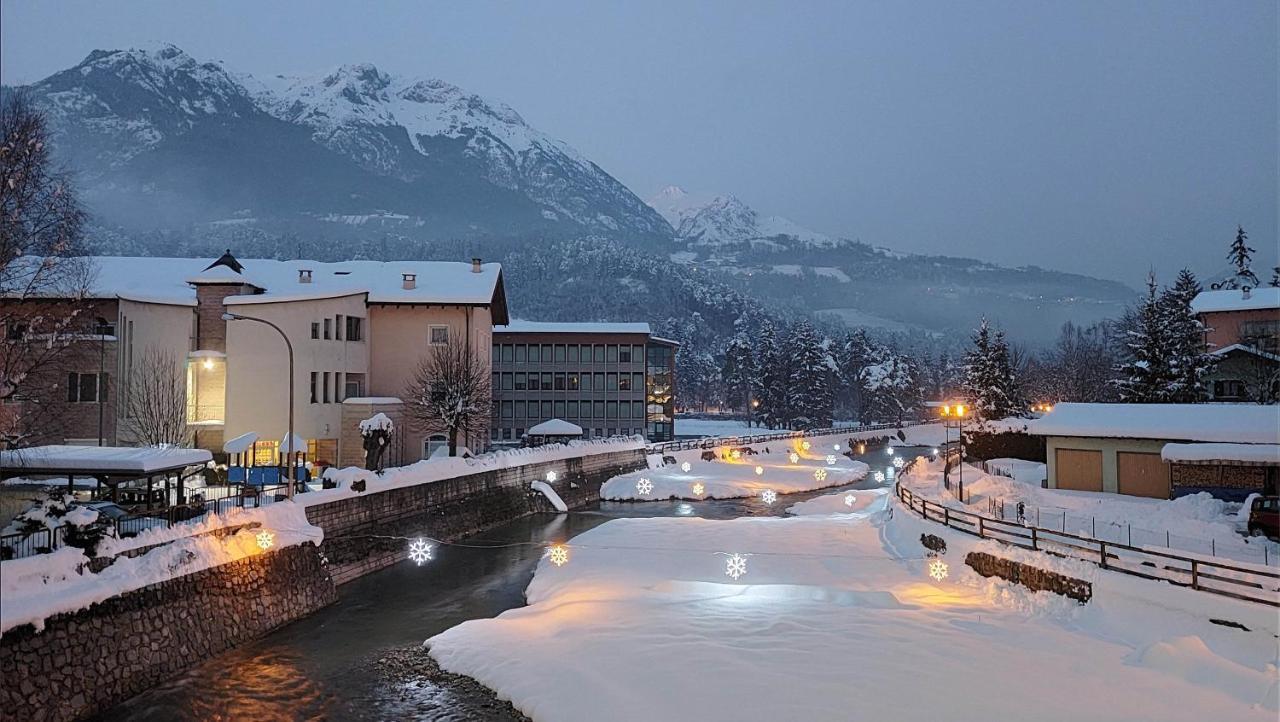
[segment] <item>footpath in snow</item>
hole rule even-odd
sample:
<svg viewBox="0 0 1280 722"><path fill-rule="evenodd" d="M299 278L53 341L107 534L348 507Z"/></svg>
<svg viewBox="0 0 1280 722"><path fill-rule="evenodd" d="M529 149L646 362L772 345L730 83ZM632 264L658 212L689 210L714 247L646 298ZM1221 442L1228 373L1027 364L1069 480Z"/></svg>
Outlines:
<svg viewBox="0 0 1280 722"><path fill-rule="evenodd" d="M861 513L716 521L694 518L621 519L609 522L571 540L563 567L544 558L526 592L529 605L490 619L468 621L428 640L429 652L446 670L475 678L538 722L576 722L608 718L614 720L877 720L914 721L1016 719L1057 720L1275 720L1277 715L1276 616L1272 609L1097 570L1092 565L1027 553L1030 561L1094 582L1094 599L1088 605L979 576L962 564L968 549L1015 556L1019 551L953 533L896 508L892 513L862 509ZM919 538L925 532L947 537L949 576L932 580ZM1212 624L1210 617L1237 621L1251 631Z"/></svg>

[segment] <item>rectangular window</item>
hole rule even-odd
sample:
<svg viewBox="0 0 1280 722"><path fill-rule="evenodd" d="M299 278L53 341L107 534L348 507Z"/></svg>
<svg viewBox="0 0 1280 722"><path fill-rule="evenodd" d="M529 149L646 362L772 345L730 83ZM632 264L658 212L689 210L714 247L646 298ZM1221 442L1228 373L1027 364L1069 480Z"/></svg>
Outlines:
<svg viewBox="0 0 1280 722"><path fill-rule="evenodd" d="M539 378L540 378L538 373L528 373L527 377L528 381L528 390L536 391L541 389Z"/></svg>
<svg viewBox="0 0 1280 722"><path fill-rule="evenodd" d="M491 363L495 363L501 361L501 346L497 344L493 344L491 348ZM495 428L494 432L496 436L497 431Z"/></svg>
<svg viewBox="0 0 1280 722"><path fill-rule="evenodd" d="M625 401L620 402L619 409L619 417L625 419L630 418L630 403Z"/></svg>
<svg viewBox="0 0 1280 722"><path fill-rule="evenodd" d="M319 340L320 336L320 322L311 322L311 338Z"/></svg>
<svg viewBox="0 0 1280 722"><path fill-rule="evenodd" d="M571 363L579 363L579 346L575 344L572 344L567 346L567 360Z"/></svg>
<svg viewBox="0 0 1280 722"><path fill-rule="evenodd" d="M595 401L593 404L594 413L593 414L595 418L601 419L605 418L605 401Z"/></svg>
<svg viewBox="0 0 1280 722"><path fill-rule="evenodd" d="M526 351L527 347L523 344L519 344L514 347L515 360L517 363L526 362Z"/></svg>
<svg viewBox="0 0 1280 722"><path fill-rule="evenodd" d="M605 391L614 391L618 390L618 374L614 373L607 373L605 377Z"/></svg>
<svg viewBox="0 0 1280 722"><path fill-rule="evenodd" d="M563 372L556 372L554 375L554 382L553 389L559 391L566 390L566 374Z"/></svg>
<svg viewBox="0 0 1280 722"><path fill-rule="evenodd" d="M618 360L618 346L611 344L606 347L606 361L610 363L616 363Z"/></svg>
<svg viewBox="0 0 1280 722"><path fill-rule="evenodd" d="M330 402L330 372L322 372L322 402L326 404Z"/></svg>
<svg viewBox="0 0 1280 722"><path fill-rule="evenodd" d="M515 430L515 439L522 439L525 434L525 428L521 427L517 427Z"/></svg>
<svg viewBox="0 0 1280 722"><path fill-rule="evenodd" d="M523 419L527 417L526 401L515 401L515 417Z"/></svg>
<svg viewBox="0 0 1280 722"><path fill-rule="evenodd" d="M449 342L449 327L445 325L431 325L429 328L429 341L430 345L437 346L447 345Z"/></svg>
<svg viewBox="0 0 1280 722"><path fill-rule="evenodd" d="M343 383L343 372L334 372L334 400L336 403L340 403L344 400L343 392L344 388Z"/></svg>
<svg viewBox="0 0 1280 722"><path fill-rule="evenodd" d="M363 319L359 317L346 316L346 340L356 342L362 340L362 323Z"/></svg>
<svg viewBox="0 0 1280 722"><path fill-rule="evenodd" d="M568 390L573 391L578 391L580 388L580 375L576 372L569 372L567 378Z"/></svg>
<svg viewBox="0 0 1280 722"><path fill-rule="evenodd" d="M496 372L491 372L491 391L496 390L500 390L500 373Z"/></svg>
<svg viewBox="0 0 1280 722"><path fill-rule="evenodd" d="M627 345L619 346L618 361L622 363L630 363L632 359L631 354L631 346Z"/></svg>
<svg viewBox="0 0 1280 722"><path fill-rule="evenodd" d="M513 390L513 373L508 372L502 373L501 382L501 390Z"/></svg>
<svg viewBox="0 0 1280 722"><path fill-rule="evenodd" d="M552 372L543 372L541 375L541 385L544 390L552 390Z"/></svg>
<svg viewBox="0 0 1280 722"><path fill-rule="evenodd" d="M611 437L616 435L616 428L608 428L607 431L607 435Z"/></svg>
<svg viewBox="0 0 1280 722"><path fill-rule="evenodd" d="M103 374L100 379L97 374L87 373L69 373L68 378L68 384L67 401L72 402L97 402L99 398L99 389L103 391L103 401L107 401L105 391L107 384L107 375Z"/></svg>
<svg viewBox="0 0 1280 722"><path fill-rule="evenodd" d="M603 431L605 431L601 428L595 428L594 432L594 436L598 438L603 436Z"/></svg>
<svg viewBox="0 0 1280 722"><path fill-rule="evenodd" d="M502 361L507 363L512 362L513 358L513 346L509 344L504 344L502 347Z"/></svg>
<svg viewBox="0 0 1280 722"><path fill-rule="evenodd" d="M499 428L493 427L495 428L491 428L491 441L495 441L499 440L500 432Z"/></svg>
<svg viewBox="0 0 1280 722"><path fill-rule="evenodd" d="M526 374L523 372L517 372L514 376L514 390L526 390Z"/></svg>
<svg viewBox="0 0 1280 722"><path fill-rule="evenodd" d="M364 374L360 373L346 373L345 378L344 392L343 399L364 397Z"/></svg>
<svg viewBox="0 0 1280 722"><path fill-rule="evenodd" d="M612 419L617 419L617 401L608 401L606 404L606 408L607 418Z"/></svg>
<svg viewBox="0 0 1280 722"><path fill-rule="evenodd" d="M605 390L605 374L602 372L596 372L594 375L594 390L598 392Z"/></svg>
<svg viewBox="0 0 1280 722"><path fill-rule="evenodd" d="M619 375L618 388L621 391L631 391L631 375L624 373Z"/></svg>
<svg viewBox="0 0 1280 722"><path fill-rule="evenodd" d="M508 419L512 418L514 413L513 402L511 401L501 401L501 417L504 419Z"/></svg>
<svg viewBox="0 0 1280 722"><path fill-rule="evenodd" d="M566 406L564 401L555 401L553 407L554 417L563 419L566 411Z"/></svg>
<svg viewBox="0 0 1280 722"><path fill-rule="evenodd" d="M640 372L636 372L632 374L632 391L644 391L645 387L644 374Z"/></svg>
<svg viewBox="0 0 1280 722"><path fill-rule="evenodd" d="M584 391L592 391L592 374L590 373L584 372L580 374L581 388Z"/></svg>
<svg viewBox="0 0 1280 722"><path fill-rule="evenodd" d="M562 344L557 344L554 349L555 357L555 362L562 363L566 361L566 346Z"/></svg>
<svg viewBox="0 0 1280 722"><path fill-rule="evenodd" d="M598 344L593 347L594 363L604 363L605 359L605 350L603 345Z"/></svg>
<svg viewBox="0 0 1280 722"><path fill-rule="evenodd" d="M643 363L645 358L644 351L644 347L641 345L632 345L632 359L634 363Z"/></svg>
<svg viewBox="0 0 1280 722"><path fill-rule="evenodd" d="M551 400L541 401L541 419L548 419L552 418L552 404Z"/></svg>
<svg viewBox="0 0 1280 722"><path fill-rule="evenodd" d="M503 428L502 431L503 440L512 440L512 428Z"/></svg>
<svg viewBox="0 0 1280 722"><path fill-rule="evenodd" d="M318 402L318 376L317 372L310 372L310 403L314 404Z"/></svg>
<svg viewBox="0 0 1280 722"><path fill-rule="evenodd" d="M538 345L528 345L528 361L531 363L540 363L541 357Z"/></svg>
<svg viewBox="0 0 1280 722"><path fill-rule="evenodd" d="M328 340L332 338L332 320L326 317L323 321L323 339Z"/></svg>
<svg viewBox="0 0 1280 722"><path fill-rule="evenodd" d="M568 401L567 406L566 415L570 418L577 418L579 415L579 401Z"/></svg>
<svg viewBox="0 0 1280 722"><path fill-rule="evenodd" d="M335 340L343 340L344 324L344 316L341 314L335 314Z"/></svg>
<svg viewBox="0 0 1280 722"><path fill-rule="evenodd" d="M644 401L632 401L632 418L640 420L644 419ZM640 433L638 429L636 433Z"/></svg>

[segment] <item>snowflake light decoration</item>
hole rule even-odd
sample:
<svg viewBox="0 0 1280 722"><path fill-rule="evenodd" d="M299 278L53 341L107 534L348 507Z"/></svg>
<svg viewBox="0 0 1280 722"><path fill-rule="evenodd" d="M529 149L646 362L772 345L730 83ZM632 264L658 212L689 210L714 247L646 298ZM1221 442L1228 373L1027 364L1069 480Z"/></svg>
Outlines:
<svg viewBox="0 0 1280 722"><path fill-rule="evenodd" d="M829 465L835 465L837 462L837 457L834 455L828 455L826 458L826 463Z"/></svg>
<svg viewBox="0 0 1280 722"><path fill-rule="evenodd" d="M680 468L683 472L688 473L692 468L690 463L686 461L682 463Z"/></svg>
<svg viewBox="0 0 1280 722"><path fill-rule="evenodd" d="M853 507L857 500L854 494L850 493L844 497L844 501L845 505L849 507Z"/></svg>
<svg viewBox="0 0 1280 722"><path fill-rule="evenodd" d="M635 485L638 493L646 496L652 492L654 487L653 483L647 478L640 478Z"/></svg>
<svg viewBox="0 0 1280 722"><path fill-rule="evenodd" d="M815 480L820 481L824 481L827 477L827 470L823 468L819 468L814 471L814 476Z"/></svg>
<svg viewBox="0 0 1280 722"><path fill-rule="evenodd" d="M705 490L704 484L700 482L696 482L692 487L693 493L697 496L701 496L704 494Z"/></svg>
<svg viewBox="0 0 1280 722"><path fill-rule="evenodd" d="M836 451L840 451L841 447L841 445L837 443L833 445L833 449Z"/></svg>
<svg viewBox="0 0 1280 722"><path fill-rule="evenodd" d="M877 471L874 476L875 480L879 483L883 483L886 477L883 471Z"/></svg>
<svg viewBox="0 0 1280 722"><path fill-rule="evenodd" d="M764 472L764 467L758 465L754 467L754 471L756 475L762 475Z"/></svg>
<svg viewBox="0 0 1280 722"><path fill-rule="evenodd" d="M256 544L264 551L270 549L274 544L274 534L265 530L260 532L256 536Z"/></svg>
<svg viewBox="0 0 1280 722"><path fill-rule="evenodd" d="M789 460L791 464L797 464L800 458L798 454L794 452L789 454Z"/></svg>
<svg viewBox="0 0 1280 722"><path fill-rule="evenodd" d="M433 559L433 546L422 539L415 539L409 544L408 558L420 566L424 563Z"/></svg>
<svg viewBox="0 0 1280 722"><path fill-rule="evenodd" d="M895 455L895 451L893 447L889 447L886 449L886 453L891 456Z"/></svg>
<svg viewBox="0 0 1280 722"><path fill-rule="evenodd" d="M739 460L741 457L741 450L735 449L731 451L730 455L733 460Z"/></svg>
<svg viewBox="0 0 1280 722"><path fill-rule="evenodd" d="M747 558L739 554L735 553L726 560L726 567L725 571L726 575L736 581L747 573Z"/></svg>
<svg viewBox="0 0 1280 722"><path fill-rule="evenodd" d="M553 483L557 480L558 476L555 471L548 471L545 476L547 483Z"/></svg>
<svg viewBox="0 0 1280 722"><path fill-rule="evenodd" d="M936 581L943 581L948 575L948 566L941 558L934 558L930 563L928 573Z"/></svg>
<svg viewBox="0 0 1280 722"><path fill-rule="evenodd" d="M777 492L771 489L766 489L761 492L761 499L767 504L773 504L777 499Z"/></svg>
<svg viewBox="0 0 1280 722"><path fill-rule="evenodd" d="M562 566L569 561L568 549L563 545L555 545L550 548L548 554L549 560L558 567Z"/></svg>
<svg viewBox="0 0 1280 722"><path fill-rule="evenodd" d="M894 458L893 462L893 466L898 469L904 468L905 464L905 460L900 456Z"/></svg>
<svg viewBox="0 0 1280 722"><path fill-rule="evenodd" d="M810 450L811 446L811 445L809 441L805 441L801 443L801 448L806 451Z"/></svg>

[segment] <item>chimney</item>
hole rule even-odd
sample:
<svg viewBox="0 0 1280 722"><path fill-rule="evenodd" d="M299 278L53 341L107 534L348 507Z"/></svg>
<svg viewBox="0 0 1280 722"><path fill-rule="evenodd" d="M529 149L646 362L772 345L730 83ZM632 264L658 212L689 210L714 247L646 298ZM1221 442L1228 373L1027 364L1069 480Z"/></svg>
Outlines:
<svg viewBox="0 0 1280 722"><path fill-rule="evenodd" d="M299 269L298 274L298 283L308 284L312 282L312 269Z"/></svg>
<svg viewBox="0 0 1280 722"><path fill-rule="evenodd" d="M472 266L471 271L474 273L482 273L482 259L478 257L473 257L471 260L471 264Z"/></svg>
<svg viewBox="0 0 1280 722"><path fill-rule="evenodd" d="M1250 299L1251 295L1251 288L1247 285L1242 287L1243 299Z"/></svg>
<svg viewBox="0 0 1280 722"><path fill-rule="evenodd" d="M406 290L411 290L416 288L416 274L410 273L402 273L402 288Z"/></svg>

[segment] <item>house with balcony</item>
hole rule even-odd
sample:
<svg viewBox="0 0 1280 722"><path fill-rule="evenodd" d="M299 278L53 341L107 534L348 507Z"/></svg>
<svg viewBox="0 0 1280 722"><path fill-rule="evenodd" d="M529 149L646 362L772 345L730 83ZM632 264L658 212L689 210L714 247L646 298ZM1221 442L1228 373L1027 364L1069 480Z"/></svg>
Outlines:
<svg viewBox="0 0 1280 722"><path fill-rule="evenodd" d="M1249 401L1274 403L1280 399L1280 286L1248 289L1218 289L1201 292L1192 300L1191 307L1205 325L1205 345L1218 359L1218 363L1207 379L1211 399L1217 401Z"/></svg>

